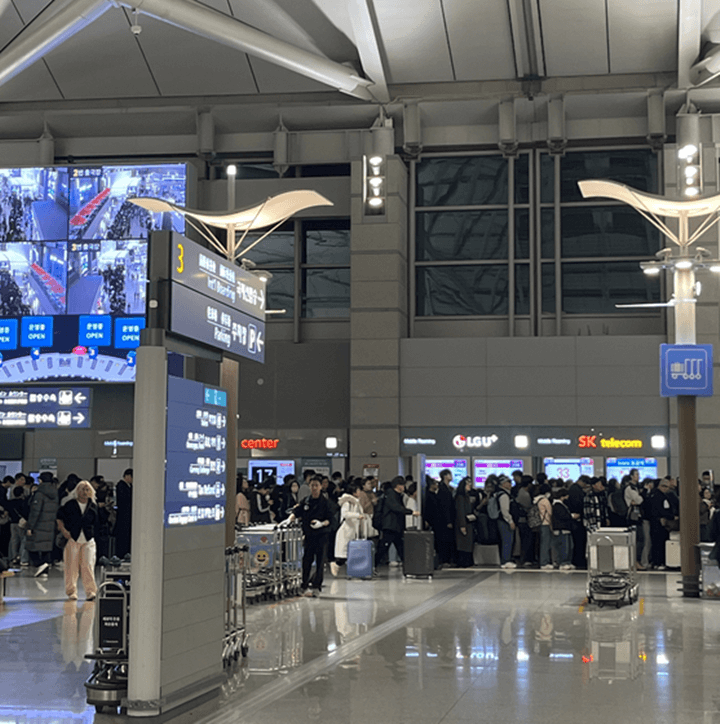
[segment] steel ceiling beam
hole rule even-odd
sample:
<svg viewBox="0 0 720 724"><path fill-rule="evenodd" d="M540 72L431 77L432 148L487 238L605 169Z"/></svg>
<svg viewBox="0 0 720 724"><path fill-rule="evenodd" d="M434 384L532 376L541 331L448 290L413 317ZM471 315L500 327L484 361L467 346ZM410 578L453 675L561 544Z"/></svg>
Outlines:
<svg viewBox="0 0 720 724"><path fill-rule="evenodd" d="M32 22L0 52L0 85L4 84L43 57L97 19L111 7L108 0L74 0L45 21L39 18L39 23Z"/></svg>
<svg viewBox="0 0 720 724"><path fill-rule="evenodd" d="M379 101L385 103L391 100L387 85L385 57L381 44L378 22L374 9L368 0L348 0L348 9L352 25L354 39L364 71L374 82L371 92Z"/></svg>
<svg viewBox="0 0 720 724"><path fill-rule="evenodd" d="M709 58L703 61L706 65L697 62L700 56L702 35L703 0L679 0L678 25L678 88L683 89L698 85L711 79L713 71L708 71L707 66Z"/></svg>
<svg viewBox="0 0 720 724"><path fill-rule="evenodd" d="M277 39L209 7L187 0L118 0L118 4L197 35L248 54L312 79L352 96L368 101L376 100L368 88L374 83L361 77L353 69Z"/></svg>

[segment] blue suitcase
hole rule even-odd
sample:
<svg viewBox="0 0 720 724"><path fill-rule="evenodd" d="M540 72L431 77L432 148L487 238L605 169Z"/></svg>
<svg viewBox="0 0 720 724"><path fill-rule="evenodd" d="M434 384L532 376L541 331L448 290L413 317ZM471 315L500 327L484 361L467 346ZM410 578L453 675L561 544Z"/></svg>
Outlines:
<svg viewBox="0 0 720 724"><path fill-rule="evenodd" d="M354 540L349 542L347 554L347 578L372 578L373 572L373 543L369 540Z"/></svg>

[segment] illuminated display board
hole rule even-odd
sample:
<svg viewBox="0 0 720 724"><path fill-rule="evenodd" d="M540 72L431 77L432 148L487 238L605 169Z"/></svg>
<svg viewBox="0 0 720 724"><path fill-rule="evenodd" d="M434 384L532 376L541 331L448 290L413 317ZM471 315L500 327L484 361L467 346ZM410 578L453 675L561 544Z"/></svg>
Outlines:
<svg viewBox="0 0 720 724"><path fill-rule="evenodd" d="M248 463L248 477L254 482L259 483L269 477L274 476L278 484L282 484L283 480L286 475L295 475L295 460L250 459Z"/></svg>
<svg viewBox="0 0 720 724"><path fill-rule="evenodd" d="M131 382L135 379L135 353L145 321L147 270L147 238L150 230L184 230L184 220L180 215L169 213L152 214L126 201L131 196L159 196L185 204L187 168L182 164L132 166L110 165L87 167L0 169L0 383L10 384L38 380L84 380Z"/></svg>
<svg viewBox="0 0 720 724"><path fill-rule="evenodd" d="M168 377L166 449L165 504L164 521L166 527L221 523L225 517L227 423L227 394L225 390L209 387L201 383L175 377Z"/></svg>
<svg viewBox="0 0 720 724"><path fill-rule="evenodd" d="M468 475L468 459L438 458L427 458L425 462L425 474L435 479L440 480L440 471L444 469L449 469L452 473L452 484L457 485L462 479Z"/></svg>
<svg viewBox="0 0 720 724"><path fill-rule="evenodd" d="M582 475L586 475L590 477L594 476L594 462L592 458L544 458L544 470L548 478L552 478L575 481Z"/></svg>
<svg viewBox="0 0 720 724"><path fill-rule="evenodd" d="M656 457L649 457L647 458L606 458L606 475L607 479L614 478L620 481L624 475L628 475L632 469L638 470L640 480L647 478L658 479L658 462Z"/></svg>
<svg viewBox="0 0 720 724"><path fill-rule="evenodd" d="M91 421L92 391L87 387L26 387L19 388L0 388L0 428L34 428L53 429L86 428L90 427Z"/></svg>
<svg viewBox="0 0 720 724"><path fill-rule="evenodd" d="M504 475L510 478L513 471L518 470L523 471L523 463L522 459L483 459L473 458L473 466L474 480L476 485L483 485L489 475Z"/></svg>

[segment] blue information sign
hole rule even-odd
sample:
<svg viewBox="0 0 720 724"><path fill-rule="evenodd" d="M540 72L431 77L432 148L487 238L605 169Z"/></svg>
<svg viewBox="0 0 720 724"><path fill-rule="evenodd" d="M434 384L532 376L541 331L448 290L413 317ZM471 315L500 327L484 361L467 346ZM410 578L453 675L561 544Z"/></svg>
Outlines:
<svg viewBox="0 0 720 724"><path fill-rule="evenodd" d="M662 344L660 348L660 394L664 397L669 397L682 395L706 397L713 395L713 352L712 345L678 345Z"/></svg>
<svg viewBox="0 0 720 724"><path fill-rule="evenodd" d="M201 383L169 376L168 383L166 451L165 502L164 522L166 527L221 523L225 516L227 436L227 396L225 391L207 386Z"/></svg>
<svg viewBox="0 0 720 724"><path fill-rule="evenodd" d="M0 428L35 428L46 429L89 428L91 424L92 390L87 387L35 387L27 386L19 388L0 388Z"/></svg>
<svg viewBox="0 0 720 724"><path fill-rule="evenodd" d="M145 328L145 317L125 317L125 318L115 318L115 349L135 349L140 346L140 331Z"/></svg>
<svg viewBox="0 0 720 724"><path fill-rule="evenodd" d="M51 347L53 344L53 333L54 325L52 316L28 316L21 319L21 343L23 347L31 347L35 348L46 347Z"/></svg>
<svg viewBox="0 0 720 724"><path fill-rule="evenodd" d="M2 319L0 322L0 350L13 350L17 349L18 321L17 319Z"/></svg>

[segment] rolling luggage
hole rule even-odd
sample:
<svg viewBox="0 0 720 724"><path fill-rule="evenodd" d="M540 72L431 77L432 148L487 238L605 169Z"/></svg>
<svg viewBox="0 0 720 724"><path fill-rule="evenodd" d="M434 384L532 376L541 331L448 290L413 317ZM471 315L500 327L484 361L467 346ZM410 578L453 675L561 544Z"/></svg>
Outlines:
<svg viewBox="0 0 720 724"><path fill-rule="evenodd" d="M366 539L353 540L348 543L347 558L347 578L372 578L373 572L373 546L371 541Z"/></svg>
<svg viewBox="0 0 720 724"><path fill-rule="evenodd" d="M434 570L434 560L435 556L434 545L434 533L430 531L406 530L404 537L404 553L403 572L406 577L423 577L432 578Z"/></svg>
<svg viewBox="0 0 720 724"><path fill-rule="evenodd" d="M679 536L679 532L671 532L669 540L666 541L665 548L665 555L666 559L665 564L667 568L681 568L681 552Z"/></svg>

